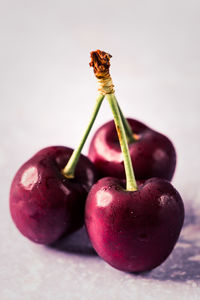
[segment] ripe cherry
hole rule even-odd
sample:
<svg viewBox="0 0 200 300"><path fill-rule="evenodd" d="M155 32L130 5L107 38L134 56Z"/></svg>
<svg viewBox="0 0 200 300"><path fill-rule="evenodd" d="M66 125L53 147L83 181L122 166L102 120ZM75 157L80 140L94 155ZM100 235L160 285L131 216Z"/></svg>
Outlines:
<svg viewBox="0 0 200 300"><path fill-rule="evenodd" d="M17 172L12 183L10 193L10 209L13 220L17 227L24 236L37 243L45 244L49 244L55 241L63 235L75 231L83 225L84 221L84 210L86 197L91 187L97 179L97 175L94 167L87 157L81 155L77 164L74 179L69 179L64 176L62 171L72 154L73 150L69 148L61 146L55 146L43 149L37 153L23 165Z"/></svg>
<svg viewBox="0 0 200 300"><path fill-rule="evenodd" d="M100 179L90 190L86 203L85 216L86 227L93 246L99 256L112 266L120 270L132 272L137 272L150 270L161 264L169 255L173 249L178 238L183 224L184 216L184 209L182 200L179 194L169 182L162 179L156 178L148 179L142 183L138 181L138 189L135 191L127 191L123 182L119 179L109 177Z"/></svg>
<svg viewBox="0 0 200 300"><path fill-rule="evenodd" d="M134 169L136 179L141 180L147 179L153 177L159 177L170 181L172 178L175 170L176 162L176 154L175 149L171 141L164 135L150 128L144 124L133 119L128 119L128 122L134 134L134 140L129 145L130 154ZM101 176L101 177L112 176L119 178L125 178L124 166L123 161L123 157L117 135L114 121L110 121L101 126L96 132L91 142L88 156L95 165Z"/></svg>

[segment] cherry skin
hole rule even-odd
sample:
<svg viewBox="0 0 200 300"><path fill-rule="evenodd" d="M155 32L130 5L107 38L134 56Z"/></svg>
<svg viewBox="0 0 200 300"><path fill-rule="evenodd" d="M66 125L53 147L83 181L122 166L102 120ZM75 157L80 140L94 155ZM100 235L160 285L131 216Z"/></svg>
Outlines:
<svg viewBox="0 0 200 300"><path fill-rule="evenodd" d="M164 178L170 181L172 178L175 170L176 162L176 153L173 145L167 137L153 130L142 123L133 119L128 119L128 121L136 138L135 142L129 144L129 149L136 179L142 180L154 177ZM111 176L119 178L125 178L125 175L123 161L123 157L118 140L114 122L112 121L106 123L97 130L91 142L88 156L95 165L102 177Z"/></svg>
<svg viewBox="0 0 200 300"><path fill-rule="evenodd" d="M10 209L12 218L17 227L24 236L37 243L46 244L50 244L57 240L64 234L70 233L76 230L82 226L84 222L84 210L86 197L91 187L97 179L96 171L93 165L86 156L81 155L76 168L74 179L68 179L62 174L62 170L65 166L71 155L73 150L69 148L61 146L52 146L41 150L37 153L20 168L16 174L13 180L10 191Z"/></svg>
<svg viewBox="0 0 200 300"><path fill-rule="evenodd" d="M138 182L138 190L134 192L124 190L124 183L119 179L108 177L99 180L92 188L89 193L87 198L85 212L85 221L88 234L94 248L100 257L112 266L120 270L131 272L138 272L150 270L161 264L168 256L171 252L179 236L184 220L184 208L182 200L179 194L171 184L167 181L162 179L156 178L149 179L143 182Z"/></svg>

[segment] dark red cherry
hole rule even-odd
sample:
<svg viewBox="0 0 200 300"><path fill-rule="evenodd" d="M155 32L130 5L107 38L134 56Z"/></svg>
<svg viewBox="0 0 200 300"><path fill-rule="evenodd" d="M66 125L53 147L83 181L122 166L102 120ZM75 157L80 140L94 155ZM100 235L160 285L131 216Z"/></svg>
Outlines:
<svg viewBox="0 0 200 300"><path fill-rule="evenodd" d="M163 179L171 180L175 171L176 161L176 153L173 145L167 137L153 130L140 122L133 119L127 119L133 131L136 141L130 144L129 147L130 154L134 168L136 179L142 180L154 177L165 178ZM110 121L99 128L92 139L89 150L89 157L94 164L101 175L101 177L110 176L121 178L125 178L123 159L115 127L114 122Z"/></svg>
<svg viewBox="0 0 200 300"><path fill-rule="evenodd" d="M138 190L133 192L124 190L124 184L118 179L108 177L99 180L92 188L89 193L86 203L85 216L86 227L93 246L97 253L108 263L112 266L120 270L132 272L137 272L150 270L161 264L170 254L179 236L183 224L184 216L184 208L182 200L179 194L169 182L162 179L154 178L138 183Z"/></svg>
<svg viewBox="0 0 200 300"><path fill-rule="evenodd" d="M73 151L72 149L61 146L55 146L46 148L38 152L19 169L14 178L11 186L10 195L10 209L13 220L17 227L24 236L37 243L45 244L49 244L55 241L63 235L74 231L82 226L84 222L84 207L87 194L97 178L95 169L93 165L86 156L81 155L76 168L74 179L68 179L62 174L62 170L67 163Z"/></svg>

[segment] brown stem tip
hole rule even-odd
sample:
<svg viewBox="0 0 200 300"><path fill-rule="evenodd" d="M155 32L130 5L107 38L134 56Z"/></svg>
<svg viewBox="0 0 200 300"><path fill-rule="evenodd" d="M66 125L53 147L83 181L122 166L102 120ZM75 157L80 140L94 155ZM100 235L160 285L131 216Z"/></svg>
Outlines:
<svg viewBox="0 0 200 300"><path fill-rule="evenodd" d="M110 61L111 55L105 52L100 50L95 50L97 51L93 51L90 53L91 57L91 62L88 64L93 68L95 75L98 79L105 77L105 75L109 74Z"/></svg>

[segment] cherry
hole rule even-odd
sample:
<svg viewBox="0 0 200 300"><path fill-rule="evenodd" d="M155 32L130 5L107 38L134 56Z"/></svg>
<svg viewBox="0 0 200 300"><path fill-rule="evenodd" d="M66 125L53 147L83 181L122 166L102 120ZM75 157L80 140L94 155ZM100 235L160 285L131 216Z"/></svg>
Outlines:
<svg viewBox="0 0 200 300"><path fill-rule="evenodd" d="M176 162L176 154L175 149L171 141L164 135L155 131L139 121L132 119L127 119L134 134L135 140L129 143L129 150L134 169L136 179L141 180L153 177L158 177L170 180L172 179L175 170ZM123 161L123 156L121 152L120 145L118 140L114 122L110 121L99 128L95 134L91 142L88 156L95 165L101 176L101 177L112 176L119 178L125 178L124 166Z"/></svg>
<svg viewBox="0 0 200 300"><path fill-rule="evenodd" d="M43 149L37 153L23 165L17 172L12 183L10 193L10 209L13 220L17 227L24 236L37 243L45 244L49 244L55 241L63 235L74 231L82 226L84 222L84 209L86 197L91 187L97 179L97 175L94 167L87 157L81 155L76 167L74 179L69 179L64 176L62 171L72 154L73 150L69 148L61 146L55 146Z"/></svg>
<svg viewBox="0 0 200 300"><path fill-rule="evenodd" d="M142 183L138 181L138 190L134 191L126 191L122 180L109 177L101 179L94 185L90 191L86 202L85 215L86 228L93 246L99 256L112 266L120 270L132 272L147 271L161 264L168 256L171 252L179 236L184 218L184 209L182 200L179 194L170 183L162 179L156 178L148 179Z"/></svg>

